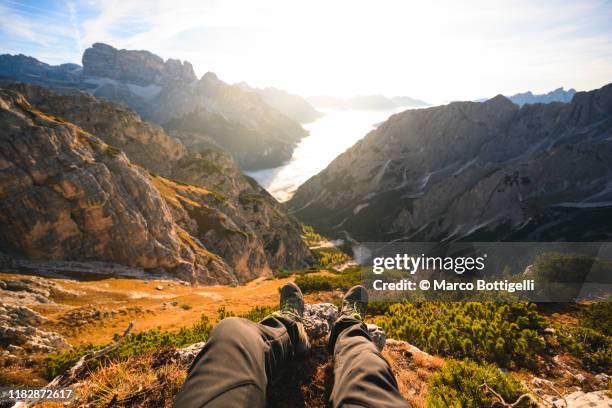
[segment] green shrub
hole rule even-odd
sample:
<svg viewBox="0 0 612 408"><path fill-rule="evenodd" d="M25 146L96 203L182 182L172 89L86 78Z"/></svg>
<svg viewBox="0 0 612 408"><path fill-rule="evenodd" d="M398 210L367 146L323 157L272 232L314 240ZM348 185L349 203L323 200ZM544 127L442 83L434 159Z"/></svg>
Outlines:
<svg viewBox="0 0 612 408"><path fill-rule="evenodd" d="M278 306L256 306L246 313L239 316L245 318L254 322L258 322L262 320L269 315L275 311L278 310Z"/></svg>
<svg viewBox="0 0 612 408"><path fill-rule="evenodd" d="M612 336L612 301L603 301L601 302L597 302L589 305L585 314L583 325L598 331L607 336Z"/></svg>
<svg viewBox="0 0 612 408"><path fill-rule="evenodd" d="M311 250L312 253L315 260L315 264L318 268L325 269L330 269L336 266L344 263L350 260L350 256L338 249L334 247L327 248L323 248L315 249Z"/></svg>
<svg viewBox="0 0 612 408"><path fill-rule="evenodd" d="M342 273L335 275L308 275L298 276L295 281L304 294L322 291L330 291L335 289L346 290L353 286L361 283L362 275L360 268L349 268Z"/></svg>
<svg viewBox="0 0 612 408"><path fill-rule="evenodd" d="M122 153L120 149L116 147L111 145L107 145L106 148L105 152L108 156L113 157L115 157Z"/></svg>
<svg viewBox="0 0 612 408"><path fill-rule="evenodd" d="M86 343L77 346L68 351L60 353L52 354L46 357L44 363L44 377L50 380L63 373L70 368L83 356L88 353L96 351L104 347L104 345L95 345L91 343Z"/></svg>
<svg viewBox="0 0 612 408"><path fill-rule="evenodd" d="M269 315L275 311L278 310L278 306L256 306L247 312L238 316L249 320L254 322L258 322L262 320ZM226 309L224 305L217 310L217 312L219 321L229 317L233 317L237 316L235 313Z"/></svg>
<svg viewBox="0 0 612 408"><path fill-rule="evenodd" d="M192 306L189 304L182 304L181 303L180 308L184 310L188 310L192 309Z"/></svg>
<svg viewBox="0 0 612 408"><path fill-rule="evenodd" d="M390 305L387 313L376 321L384 329L388 337L405 340L428 352L458 358L470 358L477 361L495 362L503 366L528 364L545 350L545 342L537 333L545 327L543 317L537 312L535 304L523 303L500 304L491 302L432 302L412 303L405 302Z"/></svg>
<svg viewBox="0 0 612 408"><path fill-rule="evenodd" d="M483 385L485 384L501 396L506 403L514 403L525 391L518 377L512 374L505 375L499 368L492 364L481 365L468 360L459 361L455 360L449 360L440 371L429 378L429 393L427 399L427 406L432 407L492 407L501 401ZM529 399L523 399L517 407L526 407L530 406Z"/></svg>
<svg viewBox="0 0 612 408"><path fill-rule="evenodd" d="M302 224L302 235L303 239L306 243L308 246L312 246L316 245L321 241L325 240L325 238L316 232L313 227L305 224Z"/></svg>
<svg viewBox="0 0 612 408"><path fill-rule="evenodd" d="M571 326L560 324L554 324L560 346L566 351L580 359L584 365L592 370L608 372L612 369L612 302L604 301L586 305L582 316L577 326Z"/></svg>
<svg viewBox="0 0 612 408"><path fill-rule="evenodd" d="M163 331L158 328L139 332L128 335L116 349L98 361L91 362L90 369L96 366L105 360L124 360L130 357L141 355L146 352L156 349L167 347L181 348L199 342L207 340L212 327L206 315L202 315L201 320L189 328L183 328L175 332ZM89 352L101 349L107 345L98 345L86 344L75 348L69 351L50 355L45 360L44 364L46 377L50 379L62 373L73 365L84 355ZM121 334L115 334L114 341L118 341Z"/></svg>

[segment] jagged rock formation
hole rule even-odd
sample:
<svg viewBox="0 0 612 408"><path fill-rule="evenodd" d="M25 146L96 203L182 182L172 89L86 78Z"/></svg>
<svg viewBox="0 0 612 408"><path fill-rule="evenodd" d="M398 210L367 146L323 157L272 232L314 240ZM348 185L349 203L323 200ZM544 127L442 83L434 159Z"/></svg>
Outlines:
<svg viewBox="0 0 612 408"><path fill-rule="evenodd" d="M276 166L289 158L297 142L308 133L299 124L266 104L259 95L225 83L212 73L208 73L198 80L190 63L171 59L165 60L147 51L118 50L106 44L96 43L84 52L82 68L74 64L52 66L22 55L0 55L0 78L32 83L64 91L71 88L84 90L94 96L125 104L140 114L144 119L163 125L171 122L174 129L188 130L191 136L183 141L191 148L204 140L208 143L215 143L231 152L241 167L252 169Z"/></svg>
<svg viewBox="0 0 612 408"><path fill-rule="evenodd" d="M235 85L248 92L253 92L257 94L270 106L282 113L286 116L295 120L301 123L310 123L323 116L323 113L316 111L308 101L301 97L273 87L267 87L262 89L250 87L246 82L242 82Z"/></svg>
<svg viewBox="0 0 612 408"><path fill-rule="evenodd" d="M172 80L179 81L191 82L197 79L192 66L189 62L169 59L165 63L162 58L148 51L118 50L111 46L101 43L97 43L85 50L82 58L85 76L107 78L143 86L147 86L151 84L163 85Z"/></svg>
<svg viewBox="0 0 612 408"><path fill-rule="evenodd" d="M17 84L1 91L0 120L4 130L1 135L0 200L2 225L0 229L0 250L37 260L103 261L147 269L164 270L180 278L205 283L226 283L271 275L273 269L302 265L310 254L300 238L298 223L286 215L278 203L253 181L242 175L226 154L212 150L205 154L190 153L157 126L142 122L138 116L127 109L97 100L85 94L59 95L36 86ZM161 177L155 172L199 185L191 185ZM133 164L124 153L123 149L135 163L150 168L150 173ZM16 90L31 98L31 104Z"/></svg>
<svg viewBox="0 0 612 408"><path fill-rule="evenodd" d="M544 94L534 94L530 91L513 95L508 97L512 102L520 106L527 104L541 103L562 102L567 103L571 101L577 90L571 88L567 91L562 87Z"/></svg>
<svg viewBox="0 0 612 408"><path fill-rule="evenodd" d="M333 161L327 168L300 187L289 204L291 210L304 221L332 235L347 234L360 241L403 239L417 241L457 240L609 240L611 231L612 191L610 182L612 171L612 84L595 91L577 93L570 104L557 103L517 106L501 95L483 103L457 102L444 106L408 111L391 116L387 121Z"/></svg>

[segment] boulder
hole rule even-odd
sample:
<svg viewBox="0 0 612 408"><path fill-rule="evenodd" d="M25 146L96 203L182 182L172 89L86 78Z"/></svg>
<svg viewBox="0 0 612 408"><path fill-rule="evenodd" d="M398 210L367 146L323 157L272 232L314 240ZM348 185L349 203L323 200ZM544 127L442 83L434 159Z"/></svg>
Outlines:
<svg viewBox="0 0 612 408"><path fill-rule="evenodd" d="M577 391L565 396L562 398L557 396L545 398L554 408L608 408L612 406L612 398L608 397L606 389L601 391L589 392Z"/></svg>
<svg viewBox="0 0 612 408"><path fill-rule="evenodd" d="M305 305L303 321L305 329L311 339L317 339L328 335L332 326L338 315L338 310L336 306L330 303L321 303L319 304L309 304Z"/></svg>
<svg viewBox="0 0 612 408"><path fill-rule="evenodd" d="M53 352L70 348L70 346L62 336L55 332L49 332L37 328L48 321L46 318L28 307L6 304L0 305L0 347L16 351L18 346L25 350L33 352Z"/></svg>

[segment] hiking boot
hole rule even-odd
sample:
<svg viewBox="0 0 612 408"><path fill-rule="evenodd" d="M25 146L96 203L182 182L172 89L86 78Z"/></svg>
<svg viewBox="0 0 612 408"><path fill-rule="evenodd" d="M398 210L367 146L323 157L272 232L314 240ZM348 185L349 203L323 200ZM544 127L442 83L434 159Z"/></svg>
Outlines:
<svg viewBox="0 0 612 408"><path fill-rule="evenodd" d="M368 294L366 288L361 285L356 285L349 289L344 296L342 305L340 311L341 315L351 316L361 321L367 312L368 302Z"/></svg>
<svg viewBox="0 0 612 408"><path fill-rule="evenodd" d="M304 311L304 300L303 295L299 287L291 282L284 285L280 290L280 312L284 314L294 315L301 321Z"/></svg>
<svg viewBox="0 0 612 408"><path fill-rule="evenodd" d="M284 285L280 290L280 308L278 312L273 313L273 315L285 317L290 319L296 323L291 329L288 328L294 349L294 356L299 359L306 357L309 353L310 349L310 345L308 336L304 328L302 320L304 312L304 300L303 295L299 287L295 284L290 282Z"/></svg>

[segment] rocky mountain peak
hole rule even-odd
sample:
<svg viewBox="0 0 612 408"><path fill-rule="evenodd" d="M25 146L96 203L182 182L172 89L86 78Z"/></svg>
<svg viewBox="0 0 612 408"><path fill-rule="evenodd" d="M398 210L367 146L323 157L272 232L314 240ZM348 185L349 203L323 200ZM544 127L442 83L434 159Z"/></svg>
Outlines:
<svg viewBox="0 0 612 408"><path fill-rule="evenodd" d="M189 62L182 63L175 59L170 59L165 62L162 58L148 51L140 50L119 50L109 45L102 43L96 43L84 51L82 62L85 76L108 78L144 86L152 84L163 84L170 80L179 80L190 82L197 79L192 66Z"/></svg>

